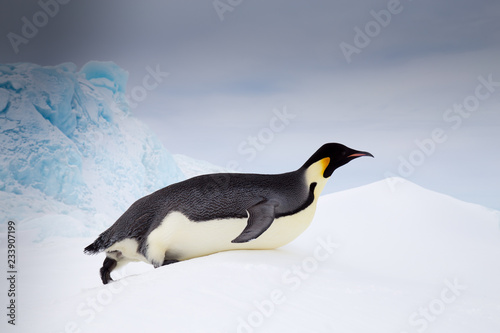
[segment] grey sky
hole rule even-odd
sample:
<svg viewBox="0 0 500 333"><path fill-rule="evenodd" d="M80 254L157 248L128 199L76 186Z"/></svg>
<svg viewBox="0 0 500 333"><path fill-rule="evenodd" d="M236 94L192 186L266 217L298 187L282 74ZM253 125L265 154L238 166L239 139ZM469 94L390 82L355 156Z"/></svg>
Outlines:
<svg viewBox="0 0 500 333"><path fill-rule="evenodd" d="M16 54L7 36L11 32L22 36L23 17L32 22L43 7L36 1L4 1L0 6L0 62L28 61L44 65L53 65L69 61L81 66L90 60L111 60L130 72L128 88L129 94L142 85L149 68L170 73L133 108L134 114L148 124L162 139L167 149L224 166L229 163L246 172L282 172L297 168L323 143L332 141L372 152L376 159L361 159L338 171L325 191L335 191L382 179L388 174L401 175L418 184L459 198L500 209L500 187L498 147L500 136L500 86L495 86L488 96L479 100L473 111L453 111L454 105L471 102L481 78L500 83L500 2L494 0L466 1L395 0L387 1L277 1L221 0L230 10L223 12L221 21L212 1L90 1L72 0L56 9L53 0L46 2L54 13L25 44L19 44ZM426 155L425 144L435 129L442 129L444 138ZM284 127L275 121L276 111L293 115ZM340 46L343 42L358 48L347 59ZM402 166L402 160L413 161L411 173ZM357 36L360 29L365 36Z"/></svg>

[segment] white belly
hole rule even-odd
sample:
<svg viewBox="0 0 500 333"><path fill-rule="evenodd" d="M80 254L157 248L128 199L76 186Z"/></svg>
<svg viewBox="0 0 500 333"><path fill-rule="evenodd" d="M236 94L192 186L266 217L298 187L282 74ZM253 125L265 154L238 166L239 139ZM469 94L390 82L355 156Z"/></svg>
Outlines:
<svg viewBox="0 0 500 333"><path fill-rule="evenodd" d="M311 223L316 207L316 201L306 209L294 215L282 217L275 219L269 228L257 238L245 243L230 243L243 231L247 224L247 218L216 220L200 222L193 222L179 212L169 213L158 228L151 232L147 239L148 249L148 259L154 263L161 264L165 258L183 260L229 250L256 249L272 249L280 247L292 241L304 231Z"/></svg>

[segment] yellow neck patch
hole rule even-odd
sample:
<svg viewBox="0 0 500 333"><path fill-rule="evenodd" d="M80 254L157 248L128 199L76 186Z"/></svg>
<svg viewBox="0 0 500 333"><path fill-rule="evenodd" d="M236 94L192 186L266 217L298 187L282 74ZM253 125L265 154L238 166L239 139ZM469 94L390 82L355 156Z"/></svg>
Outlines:
<svg viewBox="0 0 500 333"><path fill-rule="evenodd" d="M328 157L326 157L319 161L321 166L321 175L319 176L323 177L323 175L330 162L330 158Z"/></svg>
<svg viewBox="0 0 500 333"><path fill-rule="evenodd" d="M327 181L327 178L324 178L323 175L330 162L330 158L326 157L316 162L309 167L306 171L306 182L309 184L316 182L317 184L315 191L315 195L316 199L317 199L322 191Z"/></svg>

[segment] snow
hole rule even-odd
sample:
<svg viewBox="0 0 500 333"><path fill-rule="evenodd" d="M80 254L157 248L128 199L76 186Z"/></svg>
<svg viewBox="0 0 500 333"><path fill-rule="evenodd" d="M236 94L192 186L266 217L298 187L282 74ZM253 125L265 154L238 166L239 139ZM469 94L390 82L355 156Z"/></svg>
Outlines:
<svg viewBox="0 0 500 333"><path fill-rule="evenodd" d="M179 154L174 154L173 157L178 166L186 177L187 178L192 178L192 177L204 174L219 173L235 172L235 170L231 170L212 164L208 162L195 159L185 155Z"/></svg>
<svg viewBox="0 0 500 333"><path fill-rule="evenodd" d="M429 332L498 332L500 328L500 249L499 212L424 189L407 181L393 189L384 181L321 197L315 218L307 231L289 245L270 251L231 251L185 261L156 269L146 264L130 264L114 275L115 282L105 286L101 284L98 272L104 256L85 256L81 251L93 238L50 237L39 243L30 242L37 236L28 230L19 233L19 268L18 329L24 332L35 326L38 332L106 332L110 331L185 332ZM6 257L4 245L1 256ZM61 221L53 221L56 228Z"/></svg>
<svg viewBox="0 0 500 333"><path fill-rule="evenodd" d="M114 283L103 286L98 275L104 256L85 256L82 251L135 200L171 183L200 174L231 171L184 155L171 155L149 129L131 114L124 96L128 73L112 62L91 62L78 71L74 64L66 63L51 68L25 63L0 66L0 253L2 270L7 273L7 221L16 221L16 328L7 323L6 310L0 328L2 332L194 332L340 332L344 333L377 332L411 333L418 332L500 332L500 212L458 200L423 188L400 178L390 178L371 184L321 197L312 225L292 243L274 251L231 251L185 261L156 269L146 264L130 264L113 274ZM0 285L4 307L10 301L7 297L8 279L2 278Z"/></svg>

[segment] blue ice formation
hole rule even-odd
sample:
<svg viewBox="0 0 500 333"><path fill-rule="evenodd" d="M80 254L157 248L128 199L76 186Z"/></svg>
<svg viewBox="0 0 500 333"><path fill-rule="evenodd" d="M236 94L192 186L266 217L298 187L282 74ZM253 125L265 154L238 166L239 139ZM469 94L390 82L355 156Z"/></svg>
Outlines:
<svg viewBox="0 0 500 333"><path fill-rule="evenodd" d="M67 205L90 211L123 211L136 199L174 182L185 178L172 157L162 145L157 137L142 123L131 115L125 96L128 73L112 62L88 62L79 72L75 64L67 63L51 67L44 67L28 63L0 65L0 191L21 196L27 193L36 193ZM14 211L8 216L16 216Z"/></svg>

